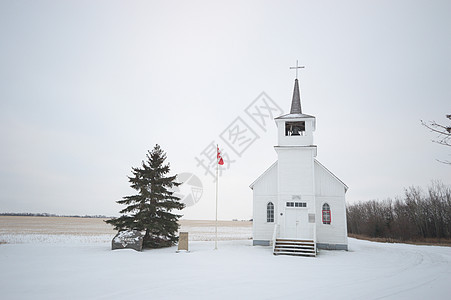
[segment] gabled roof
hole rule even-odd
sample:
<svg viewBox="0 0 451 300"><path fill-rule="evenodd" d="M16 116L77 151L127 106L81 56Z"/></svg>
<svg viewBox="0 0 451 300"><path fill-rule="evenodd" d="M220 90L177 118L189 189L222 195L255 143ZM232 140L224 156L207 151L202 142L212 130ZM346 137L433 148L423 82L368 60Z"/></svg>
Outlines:
<svg viewBox="0 0 451 300"><path fill-rule="evenodd" d="M275 161L271 166L256 179L249 187L252 189L253 189L254 185L266 175L270 170L276 166L278 161Z"/></svg>
<svg viewBox="0 0 451 300"><path fill-rule="evenodd" d="M315 163L316 163L321 167L329 174L344 186L345 190L345 193L348 189L348 186L335 175L323 165L316 159L314 159Z"/></svg>
<svg viewBox="0 0 451 300"><path fill-rule="evenodd" d="M316 163L322 168L330 175L341 184L342 184L345 189L345 193L348 189L348 186L335 175L323 165L316 159L313 161ZM259 181L266 176L267 173L269 173L271 169L272 169L277 165L278 161L275 161L272 165L255 180L249 187L252 189L258 181Z"/></svg>

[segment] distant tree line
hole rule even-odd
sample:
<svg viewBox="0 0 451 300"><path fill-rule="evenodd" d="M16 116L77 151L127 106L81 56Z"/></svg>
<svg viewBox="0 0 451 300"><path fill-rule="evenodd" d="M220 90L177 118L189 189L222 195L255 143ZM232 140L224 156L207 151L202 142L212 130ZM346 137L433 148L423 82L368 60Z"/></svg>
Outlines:
<svg viewBox="0 0 451 300"><path fill-rule="evenodd" d="M405 195L394 200L390 199L379 201L374 200L348 205L347 210L347 221L348 233L359 235L363 235L374 238L386 238L404 241L412 241L430 238L439 239L451 239L451 186L446 186L439 182L435 182L424 192L420 187L411 187L405 190Z"/></svg>
<svg viewBox="0 0 451 300"><path fill-rule="evenodd" d="M63 215L44 213L0 213L0 216L29 216L48 217L64 217L83 218L110 218L104 215L86 215L82 216L78 215Z"/></svg>

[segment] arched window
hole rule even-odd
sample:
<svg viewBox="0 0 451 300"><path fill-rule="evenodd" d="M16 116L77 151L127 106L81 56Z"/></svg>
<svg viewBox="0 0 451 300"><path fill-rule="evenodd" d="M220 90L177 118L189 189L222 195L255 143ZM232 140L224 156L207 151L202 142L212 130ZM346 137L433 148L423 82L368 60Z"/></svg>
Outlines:
<svg viewBox="0 0 451 300"><path fill-rule="evenodd" d="M322 220L323 224L331 224L331 213L329 204L325 203L322 207Z"/></svg>
<svg viewBox="0 0 451 300"><path fill-rule="evenodd" d="M270 201L267 205L267 222L274 222L274 204L271 202Z"/></svg>

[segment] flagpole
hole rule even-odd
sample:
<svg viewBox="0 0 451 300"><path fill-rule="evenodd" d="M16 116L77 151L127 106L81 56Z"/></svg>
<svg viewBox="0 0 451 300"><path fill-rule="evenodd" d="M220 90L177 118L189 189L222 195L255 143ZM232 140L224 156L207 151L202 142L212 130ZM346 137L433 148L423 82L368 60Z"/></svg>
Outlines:
<svg viewBox="0 0 451 300"><path fill-rule="evenodd" d="M219 149L217 144L217 162L216 167L217 165L216 172L216 208L215 227L215 250L217 250L217 243L218 237L217 233L218 221L217 214L218 216L218 178L219 160L218 149Z"/></svg>

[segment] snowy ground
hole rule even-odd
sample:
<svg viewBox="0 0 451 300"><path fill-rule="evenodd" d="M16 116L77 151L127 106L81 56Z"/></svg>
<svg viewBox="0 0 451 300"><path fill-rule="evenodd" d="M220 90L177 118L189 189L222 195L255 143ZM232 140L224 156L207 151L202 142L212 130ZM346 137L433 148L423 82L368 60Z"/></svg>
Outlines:
<svg viewBox="0 0 451 300"><path fill-rule="evenodd" d="M219 250L213 250L215 244L210 241L190 241L190 253L175 253L176 247L138 252L130 249L110 251L110 243L101 242L88 244L75 240L68 240L64 243L38 242L0 245L0 299L129 299L133 298L160 299L323 299L331 297L337 299L376 299L381 298L404 299L448 299L451 292L451 248L441 247L386 244L350 239L350 251L323 251L315 258L283 256L273 256L270 247L253 247L248 240L219 242Z"/></svg>
<svg viewBox="0 0 451 300"><path fill-rule="evenodd" d="M190 232L189 253L176 253L176 247L138 252L129 249L111 251L111 240L115 233L101 220L50 219L44 218L15 219L2 217L0 221L0 299L232 299L386 299L449 299L451 292L451 248L445 247L377 243L353 239L349 240L350 251L321 251L316 258L273 256L270 247L252 246L252 241L248 239L251 234L251 225L244 222L223 222L219 228L219 250L213 250L214 227L204 221L187 221L182 224L182 230Z"/></svg>

